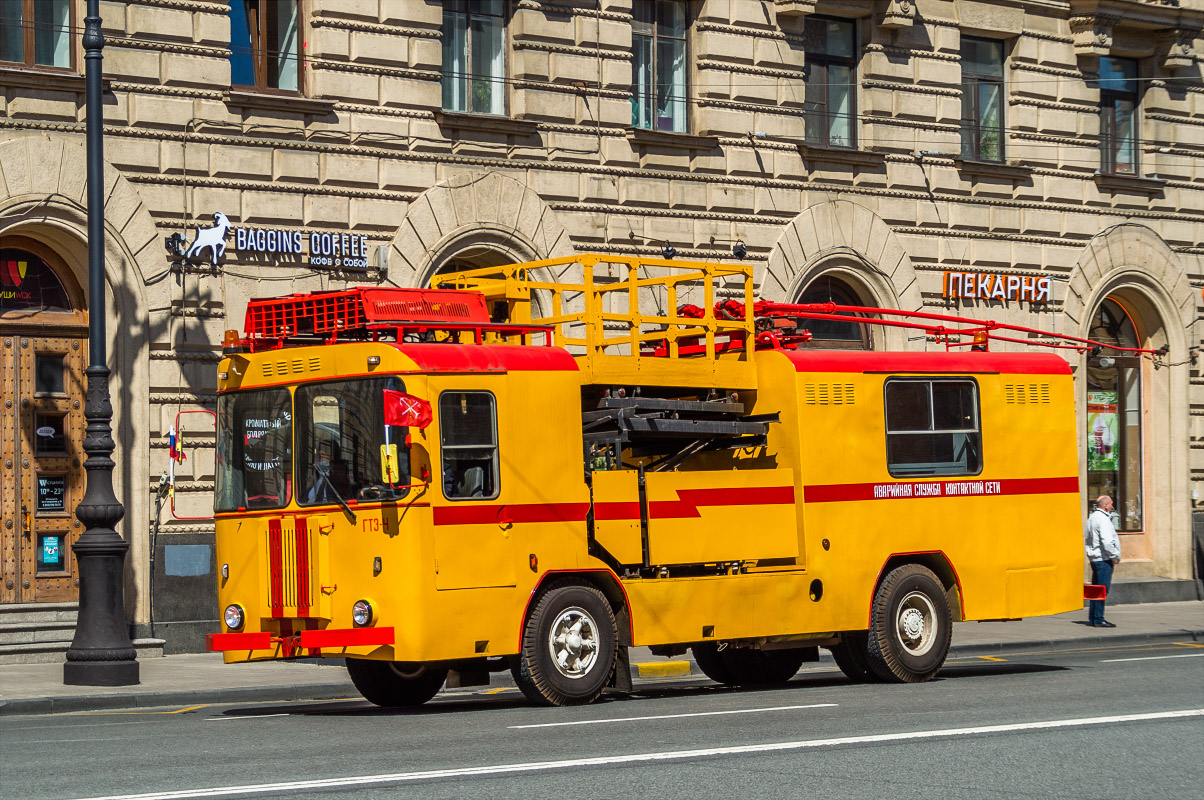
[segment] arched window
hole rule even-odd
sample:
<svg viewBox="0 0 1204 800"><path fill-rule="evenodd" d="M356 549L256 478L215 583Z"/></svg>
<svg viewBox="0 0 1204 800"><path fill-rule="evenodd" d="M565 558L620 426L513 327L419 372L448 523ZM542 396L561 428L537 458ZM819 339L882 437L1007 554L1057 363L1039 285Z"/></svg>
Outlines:
<svg viewBox="0 0 1204 800"><path fill-rule="evenodd" d="M1100 495L1110 495L1114 501L1114 521L1118 530L1139 531L1143 528L1142 455L1142 364L1139 356L1105 348L1087 360L1087 489L1090 502ZM1101 302L1092 320L1089 337L1102 343L1131 348L1139 347L1140 338L1132 319L1126 309L1111 297Z"/></svg>
<svg viewBox="0 0 1204 800"><path fill-rule="evenodd" d="M872 349L872 336L868 326L851 322L824 320L808 320L806 325L814 337L808 346L826 349ZM796 302L804 304L829 302L839 305L864 306L862 299L846 281L830 275L823 275L812 281L802 292Z"/></svg>
<svg viewBox="0 0 1204 800"><path fill-rule="evenodd" d="M41 256L24 248L6 247L0 249L0 317L11 313L24 314L45 311L72 311L73 305L63 282Z"/></svg>

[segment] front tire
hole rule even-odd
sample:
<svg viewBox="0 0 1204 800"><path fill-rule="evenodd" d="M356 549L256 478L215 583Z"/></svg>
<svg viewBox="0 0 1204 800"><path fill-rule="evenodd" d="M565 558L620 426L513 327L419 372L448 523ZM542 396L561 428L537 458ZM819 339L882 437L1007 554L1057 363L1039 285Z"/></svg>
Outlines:
<svg viewBox="0 0 1204 800"><path fill-rule="evenodd" d="M884 681L913 683L927 681L939 671L947 656L951 640L952 618L944 588L934 573L921 565L907 564L890 572L875 593L868 638L867 661L874 674Z"/></svg>
<svg viewBox="0 0 1204 800"><path fill-rule="evenodd" d="M526 697L536 704L561 706L587 704L598 698L609 683L615 669L618 644L614 614L605 596L594 587L570 583L559 583L553 585L540 596L524 627L522 650L513 663L512 672L517 685Z"/></svg>
<svg viewBox="0 0 1204 800"><path fill-rule="evenodd" d="M417 663L347 658L346 664L351 680L363 697L373 704L383 707L410 707L422 705L428 701L439 691L447 677L448 670Z"/></svg>

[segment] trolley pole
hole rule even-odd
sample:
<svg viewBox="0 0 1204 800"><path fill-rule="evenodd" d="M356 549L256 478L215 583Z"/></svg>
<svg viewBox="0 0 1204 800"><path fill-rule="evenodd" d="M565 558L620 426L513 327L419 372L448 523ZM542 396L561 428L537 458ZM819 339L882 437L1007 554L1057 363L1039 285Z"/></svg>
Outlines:
<svg viewBox="0 0 1204 800"><path fill-rule="evenodd" d="M106 301L104 267L104 187L102 133L102 37L99 0L88 0L83 39L85 54L88 247L89 364L87 369L86 434L84 442L86 482L85 496L74 512L86 529L72 548L77 560L80 588L77 628L64 665L64 685L121 686L139 684L139 666L125 622L123 564L129 545L114 529L125 513L113 490L112 475L115 464L110 457L115 448L111 429L112 410L106 352Z"/></svg>

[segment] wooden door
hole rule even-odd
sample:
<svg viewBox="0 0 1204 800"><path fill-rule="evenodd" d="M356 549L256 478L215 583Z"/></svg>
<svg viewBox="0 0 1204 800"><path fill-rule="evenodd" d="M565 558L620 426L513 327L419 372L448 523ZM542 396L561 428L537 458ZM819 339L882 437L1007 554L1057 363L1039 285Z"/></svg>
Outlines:
<svg viewBox="0 0 1204 800"><path fill-rule="evenodd" d="M78 575L71 547L83 530L73 512L83 495L85 368L87 361L87 343L83 335L40 336L33 332L0 335L0 381L3 391L3 413L0 417L0 512L3 516L0 588L0 602L74 601L78 595Z"/></svg>

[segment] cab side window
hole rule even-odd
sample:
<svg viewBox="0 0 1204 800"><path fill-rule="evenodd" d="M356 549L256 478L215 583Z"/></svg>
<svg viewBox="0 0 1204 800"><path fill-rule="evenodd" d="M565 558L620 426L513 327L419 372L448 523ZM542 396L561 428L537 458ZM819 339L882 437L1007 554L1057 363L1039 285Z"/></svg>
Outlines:
<svg viewBox="0 0 1204 800"><path fill-rule="evenodd" d="M472 391L463 392L449 391L441 394L439 401L440 435L443 468L442 479L444 496L452 500L490 499L498 496L499 486L498 449L496 404L494 396L488 392Z"/></svg>
<svg viewBox="0 0 1204 800"><path fill-rule="evenodd" d="M886 435L888 470L892 476L954 476L978 474L982 470L981 437L977 385L971 379L893 379L886 382L885 393Z"/></svg>

